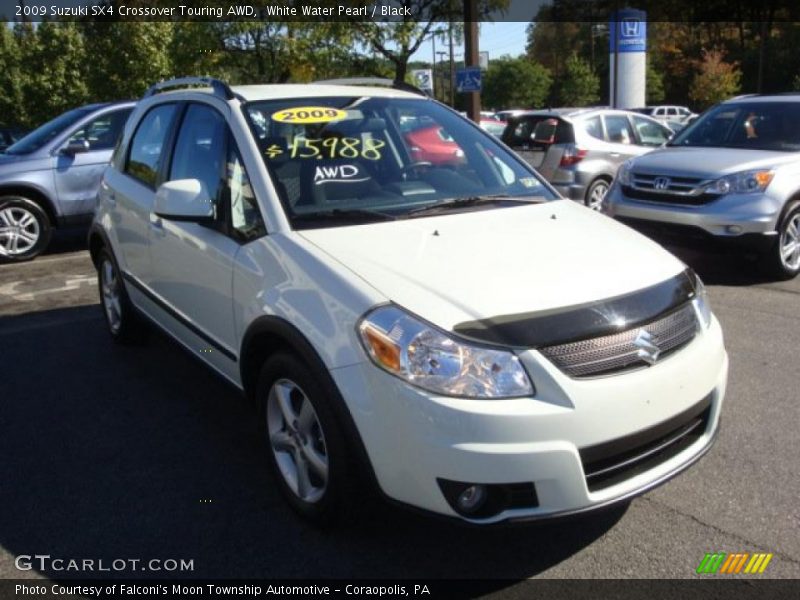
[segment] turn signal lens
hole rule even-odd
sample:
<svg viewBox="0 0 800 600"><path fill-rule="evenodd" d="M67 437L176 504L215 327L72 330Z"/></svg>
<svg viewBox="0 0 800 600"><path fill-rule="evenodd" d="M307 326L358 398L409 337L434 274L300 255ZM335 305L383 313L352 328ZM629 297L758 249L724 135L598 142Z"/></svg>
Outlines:
<svg viewBox="0 0 800 600"><path fill-rule="evenodd" d="M370 324L365 324L361 331L365 345L372 358L383 367L394 372L399 371L401 366L400 357L401 351L399 346L385 334Z"/></svg>

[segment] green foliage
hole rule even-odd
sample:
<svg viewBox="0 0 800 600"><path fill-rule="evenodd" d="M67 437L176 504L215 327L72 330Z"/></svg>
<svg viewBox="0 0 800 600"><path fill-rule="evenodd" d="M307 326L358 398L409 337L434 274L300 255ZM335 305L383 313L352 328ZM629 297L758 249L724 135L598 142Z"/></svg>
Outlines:
<svg viewBox="0 0 800 600"><path fill-rule="evenodd" d="M483 78L482 102L485 107L497 110L512 108L537 108L544 105L548 97L552 83L552 79L548 70L540 64L524 57L512 58L506 56L490 61L488 69Z"/></svg>
<svg viewBox="0 0 800 600"><path fill-rule="evenodd" d="M28 120L25 110L24 96L22 86L23 80L20 57L21 51L17 36L14 31L4 26L0 26L0 125L16 125L27 124Z"/></svg>
<svg viewBox="0 0 800 600"><path fill-rule="evenodd" d="M646 69L646 103L649 105L663 103L665 96L665 91L662 73L656 69L650 60L648 59Z"/></svg>
<svg viewBox="0 0 800 600"><path fill-rule="evenodd" d="M582 59L574 52L565 62L563 75L557 82L557 104L564 106L584 106L599 102L599 78L592 72L588 63Z"/></svg>
<svg viewBox="0 0 800 600"><path fill-rule="evenodd" d="M150 85L173 74L171 57L169 51L173 37L174 24L167 22L141 22L132 23L120 22L94 22L82 24L85 38L87 59L86 78L94 100L104 101L135 98L141 95Z"/></svg>
<svg viewBox="0 0 800 600"><path fill-rule="evenodd" d="M741 72L736 63L729 63L724 60L724 52L718 49L703 50L703 57L697 66L698 70L692 81L689 93L689 97L699 109L703 110L719 102L737 94L740 90Z"/></svg>

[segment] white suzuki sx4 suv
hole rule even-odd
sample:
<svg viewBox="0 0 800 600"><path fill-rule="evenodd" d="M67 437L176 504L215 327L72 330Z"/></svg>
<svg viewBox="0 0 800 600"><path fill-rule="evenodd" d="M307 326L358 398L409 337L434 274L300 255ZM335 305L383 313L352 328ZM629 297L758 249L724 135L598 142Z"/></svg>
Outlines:
<svg viewBox="0 0 800 600"><path fill-rule="evenodd" d="M727 378L728 360L719 323L710 311L703 284L691 270L655 243L607 217L562 198L506 146L444 105L410 90L336 83L231 87L217 80L189 78L156 84L135 107L104 176L89 242L109 331L120 343L137 338L144 319L154 323L255 402L275 483L300 515L321 523L359 507L361 490L377 489L393 501L474 523L524 520L577 513L623 501L663 483L704 456L715 440Z"/></svg>

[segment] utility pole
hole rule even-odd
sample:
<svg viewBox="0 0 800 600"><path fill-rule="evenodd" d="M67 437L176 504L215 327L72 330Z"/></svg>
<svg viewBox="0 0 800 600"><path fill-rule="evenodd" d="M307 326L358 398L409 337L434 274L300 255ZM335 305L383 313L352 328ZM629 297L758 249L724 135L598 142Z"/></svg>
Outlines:
<svg viewBox="0 0 800 600"><path fill-rule="evenodd" d="M449 51L450 90L450 106L455 108L455 70L454 55L453 32L453 22L449 20L448 25Z"/></svg>
<svg viewBox="0 0 800 600"><path fill-rule="evenodd" d="M432 48L432 95L435 100L436 97L436 49L435 40L436 34L435 33L431 36Z"/></svg>
<svg viewBox="0 0 800 600"><path fill-rule="evenodd" d="M479 67L479 48L478 19L477 0L464 0L465 51L465 66ZM467 116L476 123L480 123L480 116L481 104L479 92L471 92L467 94Z"/></svg>
<svg viewBox="0 0 800 600"><path fill-rule="evenodd" d="M446 101L449 92L445 90L443 85L444 81L444 76L439 76L440 84L440 96L442 101ZM437 55L439 55L439 62L440 66L446 61L447 51L437 51ZM434 73L434 78L436 78L436 73Z"/></svg>

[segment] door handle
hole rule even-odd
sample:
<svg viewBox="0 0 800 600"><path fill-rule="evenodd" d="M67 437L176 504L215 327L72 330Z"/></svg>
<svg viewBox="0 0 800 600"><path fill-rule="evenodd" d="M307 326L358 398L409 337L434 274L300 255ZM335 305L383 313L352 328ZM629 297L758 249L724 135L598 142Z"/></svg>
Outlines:
<svg viewBox="0 0 800 600"><path fill-rule="evenodd" d="M620 153L612 152L610 154L611 157L617 158L621 156L621 154Z"/></svg>

